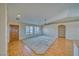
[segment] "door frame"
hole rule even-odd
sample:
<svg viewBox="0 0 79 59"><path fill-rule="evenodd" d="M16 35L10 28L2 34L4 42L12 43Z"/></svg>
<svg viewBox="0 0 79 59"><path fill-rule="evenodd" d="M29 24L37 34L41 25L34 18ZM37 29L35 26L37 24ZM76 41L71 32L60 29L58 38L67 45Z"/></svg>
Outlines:
<svg viewBox="0 0 79 59"><path fill-rule="evenodd" d="M66 26L64 25L58 25L58 38L65 38L66 36Z"/></svg>
<svg viewBox="0 0 79 59"><path fill-rule="evenodd" d="M19 39L19 25L13 24L9 24L9 42L11 42L11 40L10 33L11 35L10 31L11 29L10 30L11 26L18 26L18 41Z"/></svg>

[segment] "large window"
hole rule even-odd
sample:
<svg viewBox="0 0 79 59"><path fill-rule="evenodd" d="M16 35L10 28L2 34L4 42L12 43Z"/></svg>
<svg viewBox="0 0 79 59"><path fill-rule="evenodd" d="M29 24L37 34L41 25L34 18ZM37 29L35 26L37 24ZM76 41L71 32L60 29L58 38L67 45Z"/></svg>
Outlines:
<svg viewBox="0 0 79 59"><path fill-rule="evenodd" d="M32 34L33 35L40 34L40 30L41 32L40 27L41 26L26 26L26 35Z"/></svg>
<svg viewBox="0 0 79 59"><path fill-rule="evenodd" d="M26 34L29 34L30 32L30 27L28 26L26 26Z"/></svg>
<svg viewBox="0 0 79 59"><path fill-rule="evenodd" d="M26 34L28 35L29 34L33 34L33 26L26 26Z"/></svg>
<svg viewBox="0 0 79 59"><path fill-rule="evenodd" d="M36 26L35 25L34 30L35 34L39 34L40 32L40 27Z"/></svg>
<svg viewBox="0 0 79 59"><path fill-rule="evenodd" d="M33 26L30 26L29 31L30 29L30 34L33 34Z"/></svg>

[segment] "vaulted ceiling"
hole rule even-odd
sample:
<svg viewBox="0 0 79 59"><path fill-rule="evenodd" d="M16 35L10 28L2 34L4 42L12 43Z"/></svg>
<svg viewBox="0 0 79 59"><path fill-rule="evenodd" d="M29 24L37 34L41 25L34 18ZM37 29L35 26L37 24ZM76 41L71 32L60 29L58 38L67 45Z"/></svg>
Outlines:
<svg viewBox="0 0 79 59"><path fill-rule="evenodd" d="M62 3L64 4L58 3L59 4L55 3L9 3L11 4L7 4L8 6L7 7L8 13L7 11L8 17L8 21L11 20L12 21L16 21L16 18L18 14L21 15L20 18L20 20L17 20L20 22L34 24L43 24L45 21L44 20L46 19L46 22L51 22L56 21L62 19L64 20L64 18L71 17L75 17L79 16L79 4L72 4Z"/></svg>

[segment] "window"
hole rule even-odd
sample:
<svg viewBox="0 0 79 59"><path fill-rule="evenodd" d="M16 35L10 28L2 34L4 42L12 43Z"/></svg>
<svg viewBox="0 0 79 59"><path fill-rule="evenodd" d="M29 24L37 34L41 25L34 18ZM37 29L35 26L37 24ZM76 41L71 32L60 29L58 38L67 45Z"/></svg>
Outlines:
<svg viewBox="0 0 79 59"><path fill-rule="evenodd" d="M26 34L32 34L33 32L33 26L26 26Z"/></svg>
<svg viewBox="0 0 79 59"><path fill-rule="evenodd" d="M36 26L34 28L35 34L41 33L40 32L40 27Z"/></svg>
<svg viewBox="0 0 79 59"><path fill-rule="evenodd" d="M33 26L30 26L29 31L30 29L30 34L33 34Z"/></svg>
<svg viewBox="0 0 79 59"><path fill-rule="evenodd" d="M30 27L28 26L26 26L26 34L29 34L30 32Z"/></svg>
<svg viewBox="0 0 79 59"><path fill-rule="evenodd" d="M41 31L39 26L28 26L30 25L26 26L26 35L32 34L33 35L40 34L40 30Z"/></svg>

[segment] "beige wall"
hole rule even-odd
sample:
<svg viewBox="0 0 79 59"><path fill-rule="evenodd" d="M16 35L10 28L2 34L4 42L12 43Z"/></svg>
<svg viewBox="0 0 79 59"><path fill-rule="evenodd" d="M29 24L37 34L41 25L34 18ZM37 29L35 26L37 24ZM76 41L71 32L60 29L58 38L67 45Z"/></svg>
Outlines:
<svg viewBox="0 0 79 59"><path fill-rule="evenodd" d="M2 55L4 55L2 56L7 55L7 32L6 34L7 30L7 24L6 15L6 11L4 10L6 10L5 6L6 8L5 4L0 4L0 57Z"/></svg>

